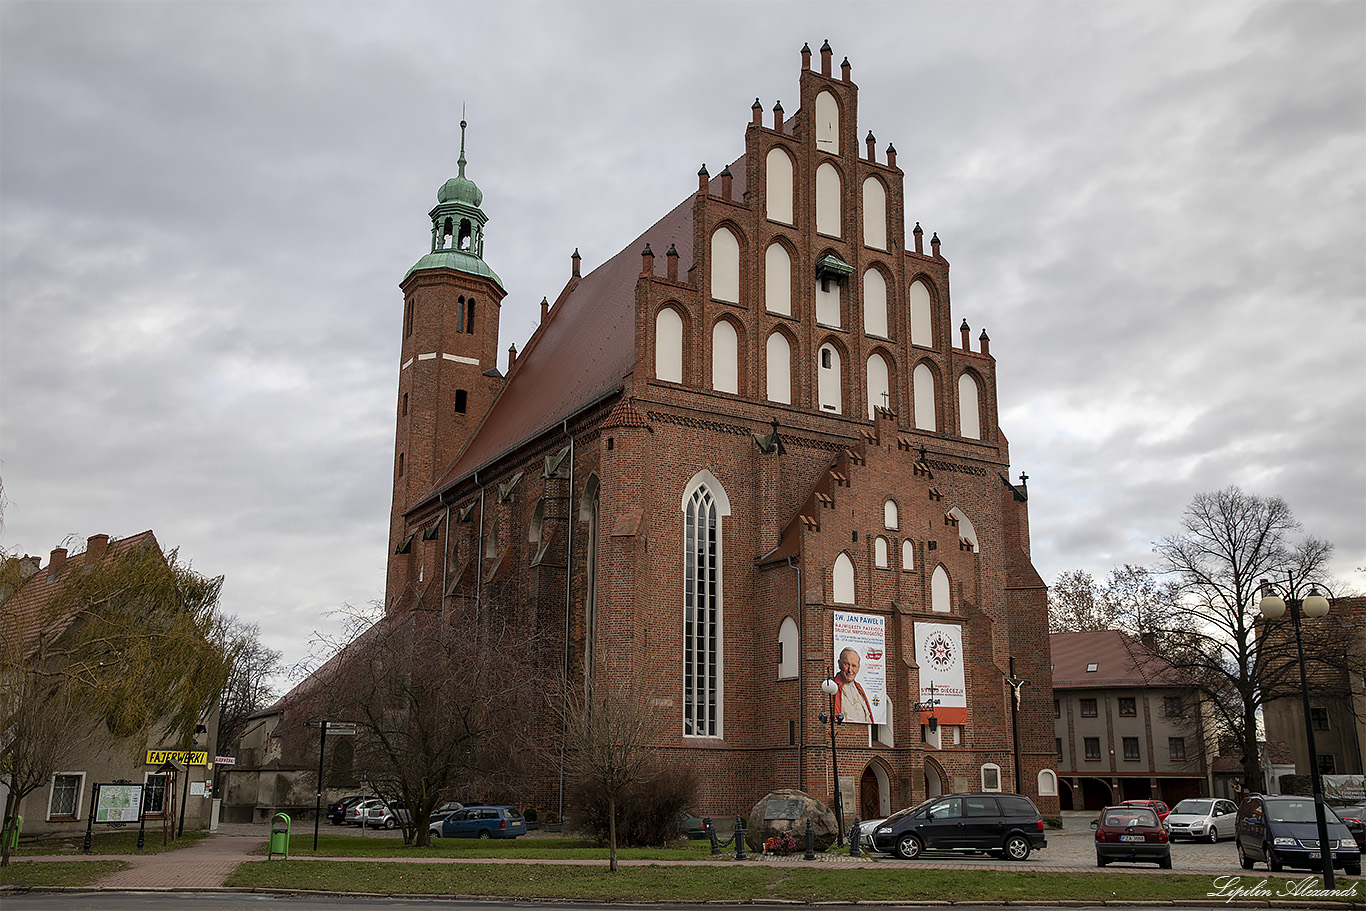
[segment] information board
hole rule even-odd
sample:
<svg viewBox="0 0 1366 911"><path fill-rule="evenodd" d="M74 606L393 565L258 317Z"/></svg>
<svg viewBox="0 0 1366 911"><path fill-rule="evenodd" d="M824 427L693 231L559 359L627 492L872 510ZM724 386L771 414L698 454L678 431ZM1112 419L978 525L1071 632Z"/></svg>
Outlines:
<svg viewBox="0 0 1366 911"><path fill-rule="evenodd" d="M143 786L136 784L101 784L99 787L94 821L98 823L117 823L136 822L139 817Z"/></svg>

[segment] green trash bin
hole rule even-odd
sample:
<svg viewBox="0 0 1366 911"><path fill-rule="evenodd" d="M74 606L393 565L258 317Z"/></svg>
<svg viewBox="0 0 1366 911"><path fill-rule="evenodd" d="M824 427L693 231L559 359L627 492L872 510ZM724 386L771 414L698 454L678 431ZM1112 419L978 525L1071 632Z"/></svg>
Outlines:
<svg viewBox="0 0 1366 911"><path fill-rule="evenodd" d="M24 818L21 814L14 817L5 817L4 821L4 825L8 827L13 819L13 828L10 834L10 850L12 854L18 851L20 835Z"/></svg>
<svg viewBox="0 0 1366 911"><path fill-rule="evenodd" d="M272 819L269 846L268 860L279 854L288 859L289 844L291 823L291 817L284 813L278 813Z"/></svg>

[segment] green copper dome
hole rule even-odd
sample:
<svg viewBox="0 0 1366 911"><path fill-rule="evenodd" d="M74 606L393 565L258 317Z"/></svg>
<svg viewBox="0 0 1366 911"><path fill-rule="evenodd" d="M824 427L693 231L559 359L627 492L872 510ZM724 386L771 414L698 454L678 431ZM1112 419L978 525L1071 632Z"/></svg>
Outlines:
<svg viewBox="0 0 1366 911"><path fill-rule="evenodd" d="M466 123L463 119L460 125L462 130L460 155L458 161L458 176L448 179L439 190L437 195L438 203L462 203L477 208L482 205L482 193L474 182L465 176L466 161L464 146L464 135Z"/></svg>
<svg viewBox="0 0 1366 911"><path fill-rule="evenodd" d="M415 272L431 269L448 269L491 280L501 289L506 290L499 277L482 259L465 251L450 249L443 249L425 255L409 269L405 276L404 281Z"/></svg>

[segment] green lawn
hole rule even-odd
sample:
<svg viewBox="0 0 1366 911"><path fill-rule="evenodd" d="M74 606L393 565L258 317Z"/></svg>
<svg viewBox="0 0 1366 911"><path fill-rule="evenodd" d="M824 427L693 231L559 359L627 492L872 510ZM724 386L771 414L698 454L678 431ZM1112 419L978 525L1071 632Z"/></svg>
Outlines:
<svg viewBox="0 0 1366 911"><path fill-rule="evenodd" d="M138 831L134 828L114 831L97 831L93 834L91 854L148 854L179 850L190 847L208 835L201 832L187 832L163 846L161 829L146 830L143 850L137 850ZM25 855L81 854L84 840L84 833L77 835L59 836L21 842L19 851L14 856L20 858Z"/></svg>
<svg viewBox="0 0 1366 911"><path fill-rule="evenodd" d="M126 862L113 860L103 861L61 861L45 862L12 860L10 866L0 868L0 883L33 886L58 886L77 887L87 885L106 875L128 867Z"/></svg>
<svg viewBox="0 0 1366 911"><path fill-rule="evenodd" d="M982 870L937 870L899 866L876 870L840 868L826 863L817 868L725 865L624 867L614 875L602 867L525 865L277 861L243 863L226 883L230 886L387 894L419 894L597 901L749 901L778 900L803 902L936 900L941 901L1184 901L1207 898L1213 877L1186 875L1065 874ZM1264 876L1243 877L1245 886L1259 883ZM1339 888L1352 888L1353 880L1341 879Z"/></svg>
<svg viewBox="0 0 1366 911"><path fill-rule="evenodd" d="M290 856L309 857L437 857L445 859L474 858L607 859L608 850L589 840L578 838L483 839L471 838L433 838L430 846L425 848L407 845L399 838L319 833L317 852L313 851L313 833L292 833L290 841ZM677 841L664 848L619 848L618 857L622 859L663 860L702 860L710 857L709 841ZM264 845L257 853L268 854L268 846ZM734 857L733 850L722 857Z"/></svg>

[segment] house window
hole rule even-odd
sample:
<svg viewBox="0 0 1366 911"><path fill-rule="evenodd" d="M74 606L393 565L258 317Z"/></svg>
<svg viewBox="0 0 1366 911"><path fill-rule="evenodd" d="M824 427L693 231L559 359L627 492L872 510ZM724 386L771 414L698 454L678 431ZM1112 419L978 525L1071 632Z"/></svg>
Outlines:
<svg viewBox="0 0 1366 911"><path fill-rule="evenodd" d="M1168 716L1180 716L1184 714L1183 706L1180 697L1170 696L1164 697L1164 713Z"/></svg>
<svg viewBox="0 0 1366 911"><path fill-rule="evenodd" d="M722 622L721 550L721 516L728 512L728 502L717 500L725 495L719 488L715 496L706 481L696 482L683 503L685 527L683 657L683 710L685 735L719 737Z"/></svg>
<svg viewBox="0 0 1366 911"><path fill-rule="evenodd" d="M1186 755L1184 741L1184 737L1171 737L1169 740L1169 759L1177 761L1186 760Z"/></svg>
<svg viewBox="0 0 1366 911"><path fill-rule="evenodd" d="M1329 730L1329 718L1326 708L1320 707L1311 707L1310 712L1311 723L1314 730L1326 731Z"/></svg>
<svg viewBox="0 0 1366 911"><path fill-rule="evenodd" d="M1063 759L1063 742L1061 738L1055 738L1055 758L1060 761Z"/></svg>
<svg viewBox="0 0 1366 911"><path fill-rule="evenodd" d="M1140 760L1139 742L1137 737L1123 737L1123 751L1124 759L1129 760Z"/></svg>
<svg viewBox="0 0 1366 911"><path fill-rule="evenodd" d="M1336 774L1335 756L1332 754L1318 754L1318 766L1320 774L1331 775Z"/></svg>
<svg viewBox="0 0 1366 911"><path fill-rule="evenodd" d="M1135 697L1118 697L1118 704L1119 714L1122 716L1136 716L1136 701Z"/></svg>
<svg viewBox="0 0 1366 911"><path fill-rule="evenodd" d="M60 773L53 776L48 815L48 820L76 820L78 816L83 780L83 773Z"/></svg>
<svg viewBox="0 0 1366 911"><path fill-rule="evenodd" d="M1080 701L1080 714L1084 717L1096 717L1098 713L1097 708L1097 700L1094 698L1082 698Z"/></svg>
<svg viewBox="0 0 1366 911"><path fill-rule="evenodd" d="M1055 718L1061 718L1061 711L1060 700L1054 698L1053 703L1053 709Z"/></svg>
<svg viewBox="0 0 1366 911"><path fill-rule="evenodd" d="M1086 760L1100 760L1101 756L1099 738L1095 737L1086 737L1084 740L1084 755Z"/></svg>

